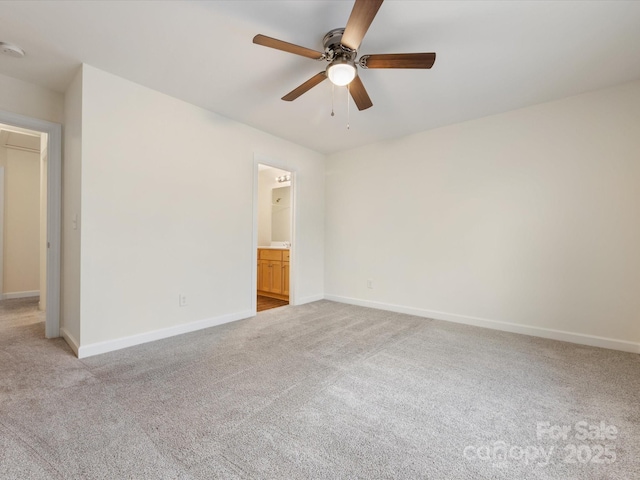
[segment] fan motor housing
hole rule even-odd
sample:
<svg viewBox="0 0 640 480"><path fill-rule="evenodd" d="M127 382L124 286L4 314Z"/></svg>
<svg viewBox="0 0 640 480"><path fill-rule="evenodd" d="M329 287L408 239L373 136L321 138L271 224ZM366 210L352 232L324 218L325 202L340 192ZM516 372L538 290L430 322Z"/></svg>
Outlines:
<svg viewBox="0 0 640 480"><path fill-rule="evenodd" d="M325 35L323 39L323 43L325 50L330 50L337 51L340 47L341 41L345 28L338 28L330 31Z"/></svg>
<svg viewBox="0 0 640 480"><path fill-rule="evenodd" d="M341 57L352 61L356 58L357 52L346 47L341 44L342 37L345 30L344 28L337 28L330 31L324 36L323 41L325 52L326 60L331 61L336 58Z"/></svg>

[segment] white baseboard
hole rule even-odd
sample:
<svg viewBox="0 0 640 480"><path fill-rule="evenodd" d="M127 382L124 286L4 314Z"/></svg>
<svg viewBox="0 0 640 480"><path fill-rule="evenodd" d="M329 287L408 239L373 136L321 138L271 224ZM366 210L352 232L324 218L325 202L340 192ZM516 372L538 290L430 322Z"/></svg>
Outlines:
<svg viewBox="0 0 640 480"><path fill-rule="evenodd" d="M40 293L39 291L25 291L21 292L12 292L8 293L0 294L0 299L6 300L7 299L13 299L24 298L37 297L41 294Z"/></svg>
<svg viewBox="0 0 640 480"><path fill-rule="evenodd" d="M313 302L325 299L325 298L324 294L319 294L317 295L309 296L298 299L295 305L302 305Z"/></svg>
<svg viewBox="0 0 640 480"><path fill-rule="evenodd" d="M326 294L324 298L331 301L390 311L428 318L453 322L497 330L568 342L584 345L611 349L640 354L640 343L626 341L590 335L506 322L436 311L353 298L329 294Z"/></svg>
<svg viewBox="0 0 640 480"><path fill-rule="evenodd" d="M67 343L76 355L77 356L78 356L79 348L79 343L75 338L75 337L68 332L64 327L60 327L60 333L63 338Z"/></svg>
<svg viewBox="0 0 640 480"><path fill-rule="evenodd" d="M254 316L254 312L249 311L234 313L174 326L130 336L107 341L99 342L83 346L78 346L77 353L78 358L84 358L130 347L199 330L212 327L231 322L248 318Z"/></svg>

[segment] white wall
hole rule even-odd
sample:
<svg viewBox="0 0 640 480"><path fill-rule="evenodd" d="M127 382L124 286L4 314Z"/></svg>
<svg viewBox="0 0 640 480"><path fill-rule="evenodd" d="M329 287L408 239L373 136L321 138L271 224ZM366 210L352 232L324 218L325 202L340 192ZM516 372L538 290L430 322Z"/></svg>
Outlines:
<svg viewBox="0 0 640 480"><path fill-rule="evenodd" d="M4 229L3 294L16 295L37 294L39 290L39 219L40 197L40 154L7 148L6 153L4 212Z"/></svg>
<svg viewBox="0 0 640 480"><path fill-rule="evenodd" d="M30 83L0 74L0 110L4 110L10 112L32 117L57 123L63 123L64 115L64 95Z"/></svg>
<svg viewBox="0 0 640 480"><path fill-rule="evenodd" d="M254 154L273 159L297 174L299 220L297 226L298 249L295 264L299 270L298 293L300 299L321 297L323 292L324 210L324 156L97 69L84 65L82 81L82 207L81 216L82 246L81 263L80 342L86 355L110 348L98 344L164 329L170 329L203 321L249 315L256 287L252 277ZM186 294L188 307L178 307L178 294Z"/></svg>
<svg viewBox="0 0 640 480"><path fill-rule="evenodd" d="M561 338L548 329L578 334L567 339L589 342L593 336L616 340L611 346L640 351L640 117L640 81L622 86L476 120L332 155L327 160L326 201L326 292L329 298L432 316ZM373 279L373 289L367 289L366 279Z"/></svg>
<svg viewBox="0 0 640 480"><path fill-rule="evenodd" d="M76 352L79 346L81 329L80 320L80 271L81 237L80 223L81 207L82 137L82 71L80 68L74 79L67 89L65 96L64 147L62 177L62 207L61 230L62 245L61 266L61 304L60 327L61 333Z"/></svg>

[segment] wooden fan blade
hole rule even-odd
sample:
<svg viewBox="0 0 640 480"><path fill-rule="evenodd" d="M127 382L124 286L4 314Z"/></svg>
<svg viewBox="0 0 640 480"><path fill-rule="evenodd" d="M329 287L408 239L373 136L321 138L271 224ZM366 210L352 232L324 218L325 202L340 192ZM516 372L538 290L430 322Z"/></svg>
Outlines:
<svg viewBox="0 0 640 480"><path fill-rule="evenodd" d="M364 110L373 106L372 102L359 76L356 76L349 85L349 91L353 99L357 106L360 111Z"/></svg>
<svg viewBox="0 0 640 480"><path fill-rule="evenodd" d="M365 68L392 68L427 69L432 68L436 58L436 53L407 53L405 54L382 54L366 55L361 58Z"/></svg>
<svg viewBox="0 0 640 480"><path fill-rule="evenodd" d="M357 50L361 44L362 40L370 26L384 0L356 0L342 37L341 44L353 50Z"/></svg>
<svg viewBox="0 0 640 480"><path fill-rule="evenodd" d="M253 38L253 43L291 53L307 57L313 59L318 60L322 59L324 54L321 52L310 49L283 41L259 34Z"/></svg>
<svg viewBox="0 0 640 480"><path fill-rule="evenodd" d="M312 77L308 80L290 92L281 99L287 101L292 101L308 91L326 79L327 77L324 71Z"/></svg>

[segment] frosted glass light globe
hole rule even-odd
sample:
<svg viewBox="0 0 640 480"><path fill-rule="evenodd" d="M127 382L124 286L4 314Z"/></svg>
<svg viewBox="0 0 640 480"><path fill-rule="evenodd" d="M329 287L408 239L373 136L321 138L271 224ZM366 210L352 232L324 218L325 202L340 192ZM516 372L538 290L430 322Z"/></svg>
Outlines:
<svg viewBox="0 0 640 480"><path fill-rule="evenodd" d="M356 74L356 70L355 66L349 63L333 63L327 68L327 72L329 79L334 85L339 86L343 86L347 85L355 78Z"/></svg>

